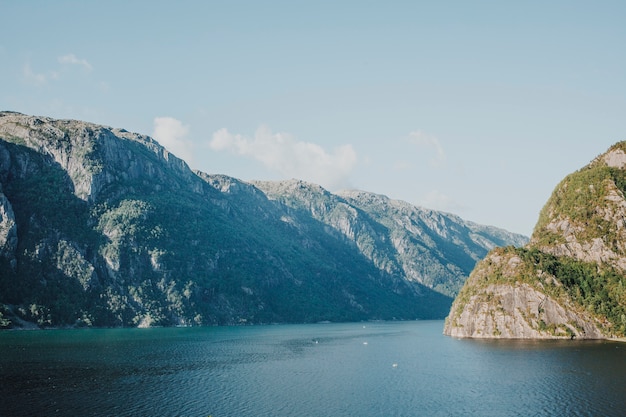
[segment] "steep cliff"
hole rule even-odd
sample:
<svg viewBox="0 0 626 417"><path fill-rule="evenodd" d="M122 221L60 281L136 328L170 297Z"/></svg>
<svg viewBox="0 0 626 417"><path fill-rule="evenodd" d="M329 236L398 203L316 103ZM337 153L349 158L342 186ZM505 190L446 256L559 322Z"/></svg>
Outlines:
<svg viewBox="0 0 626 417"><path fill-rule="evenodd" d="M454 302L445 324L444 333L452 336L467 337L546 338L590 338L623 337L626 332L626 211L626 142L619 142L580 170L566 177L556 188L543 209L530 241L526 248L499 248L489 253L484 260L478 263Z"/></svg>
<svg viewBox="0 0 626 417"><path fill-rule="evenodd" d="M426 280L410 277L402 260L394 258L386 245L368 252L357 236L354 241L341 225L348 220L354 230L374 229L373 239L390 240L386 226L349 201L310 184L303 188L315 190L307 201L295 188L287 199L280 200L254 185L230 177L191 171L186 164L147 136L84 122L27 116L10 112L0 112L0 327L34 326L122 326L189 325L389 319L441 318L448 312L452 295ZM325 207L324 198L332 208L338 201L345 216L330 224L316 214ZM471 262L455 267L453 259L448 259L450 271L461 271L446 278L454 289L456 279L463 280ZM423 248L415 250L409 240L402 245L403 250L430 256ZM307 205L307 210L298 209L291 200ZM509 245L518 238L501 231L507 237Z"/></svg>

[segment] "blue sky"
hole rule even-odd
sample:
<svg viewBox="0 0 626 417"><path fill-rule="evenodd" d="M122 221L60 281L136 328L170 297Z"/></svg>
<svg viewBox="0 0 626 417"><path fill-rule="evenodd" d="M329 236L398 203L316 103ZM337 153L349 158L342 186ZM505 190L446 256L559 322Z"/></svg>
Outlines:
<svg viewBox="0 0 626 417"><path fill-rule="evenodd" d="M558 182L618 141L626 139L626 6L623 1L291 1L0 1L0 109L59 118L79 119L151 135L194 168L210 173L227 174L244 180L298 178L320 184L332 191L350 187L367 190L429 208L455 213L466 219L530 235L541 208Z"/></svg>

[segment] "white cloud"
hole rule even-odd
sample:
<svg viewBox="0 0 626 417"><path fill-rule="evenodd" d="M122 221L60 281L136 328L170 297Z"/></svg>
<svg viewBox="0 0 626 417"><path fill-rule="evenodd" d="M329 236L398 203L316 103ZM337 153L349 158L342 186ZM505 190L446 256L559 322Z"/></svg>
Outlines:
<svg viewBox="0 0 626 417"><path fill-rule="evenodd" d="M348 186L349 177L357 162L357 157L356 153L351 145L344 145L337 147L330 152L316 144L297 140L289 134L283 133L273 133L267 126L262 126L257 129L253 138L231 133L226 128L215 131L209 145L215 151L230 151L238 155L255 159L271 170L279 173L287 178L297 178L319 184L331 190L335 190Z"/></svg>
<svg viewBox="0 0 626 417"><path fill-rule="evenodd" d="M60 79L62 74L65 72L63 68L59 68L58 71L39 72L35 72L32 68L29 62L28 62L23 65L22 74L23 80L34 85L42 85L46 84L50 81ZM66 65L77 65L83 67L86 71L90 71L94 68L87 60L78 58L73 53L57 57L58 63Z"/></svg>
<svg viewBox="0 0 626 417"><path fill-rule="evenodd" d="M447 195L437 190L432 190L418 203L419 205L430 209L447 212L457 212L465 210L464 206L451 198Z"/></svg>
<svg viewBox="0 0 626 417"><path fill-rule="evenodd" d="M59 78L59 74L57 72L39 73L35 72L31 67L29 63L26 63L22 69L22 73L23 79L30 84L39 85L47 84L46 83L51 80L55 80Z"/></svg>
<svg viewBox="0 0 626 417"><path fill-rule="evenodd" d="M109 84L108 83L104 81L100 81L97 85L99 90L103 93L109 93L111 89Z"/></svg>
<svg viewBox="0 0 626 417"><path fill-rule="evenodd" d="M409 162L405 160L398 160L393 163L392 167L394 171L401 172L407 172L413 168L413 165Z"/></svg>
<svg viewBox="0 0 626 417"><path fill-rule="evenodd" d="M85 70L90 71L93 69L92 65L86 60L85 59L81 59L75 56L75 55L71 53L58 57L58 62L62 64L77 65L82 66Z"/></svg>
<svg viewBox="0 0 626 417"><path fill-rule="evenodd" d="M156 117L154 120L154 130L152 136L163 146L178 157L184 160L190 165L193 161L193 149L191 142L185 139L189 132L189 126L183 125L181 121L171 117Z"/></svg>
<svg viewBox="0 0 626 417"><path fill-rule="evenodd" d="M447 158L444 150L442 146L437 138L421 131L414 131L409 134L409 142L416 145L421 148L431 149L435 154L430 160L431 165L435 167L439 167L444 164Z"/></svg>

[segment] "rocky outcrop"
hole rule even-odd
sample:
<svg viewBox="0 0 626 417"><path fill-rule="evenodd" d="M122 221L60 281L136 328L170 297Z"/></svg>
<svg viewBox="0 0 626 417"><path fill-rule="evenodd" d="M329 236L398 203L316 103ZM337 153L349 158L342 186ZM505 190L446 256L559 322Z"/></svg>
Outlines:
<svg viewBox="0 0 626 417"><path fill-rule="evenodd" d="M547 339L562 338L595 339L604 337L602 326L593 316L576 304L559 289L562 285L554 276L543 271L538 271L534 277L528 275L533 268L513 251L500 251L492 251L474 270L466 285L453 304L445 324L444 333L452 337ZM498 280L492 277L499 274ZM551 287L551 291L546 290Z"/></svg>
<svg viewBox="0 0 626 417"><path fill-rule="evenodd" d="M534 339L572 338L584 339L588 338L595 339L603 337L603 333L594 322L591 317L584 317L579 313L574 313L571 304L563 305L550 297L526 284L522 283L513 286L505 285L491 285L485 288L483 293L471 297L458 317L452 319L455 323L449 324L446 333L454 337L487 338L511 338ZM492 308L495 303L497 308Z"/></svg>
<svg viewBox="0 0 626 417"><path fill-rule="evenodd" d="M556 188L543 209L530 241L524 249L496 249L477 265L454 302L445 324L444 333L457 337L505 338L590 338L623 337L626 332L626 200L626 142L620 142L580 170L566 177Z"/></svg>

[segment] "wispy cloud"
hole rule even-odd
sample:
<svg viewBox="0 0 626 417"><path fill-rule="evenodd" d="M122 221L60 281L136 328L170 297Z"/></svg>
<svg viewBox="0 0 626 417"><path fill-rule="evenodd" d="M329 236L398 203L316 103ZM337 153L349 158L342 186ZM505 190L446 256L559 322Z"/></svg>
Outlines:
<svg viewBox="0 0 626 417"><path fill-rule="evenodd" d="M58 57L58 62L62 64L82 66L85 70L89 71L93 71L93 66L85 59L80 58L76 57L73 53L71 53Z"/></svg>
<svg viewBox="0 0 626 417"><path fill-rule="evenodd" d="M23 67L22 72L22 76L24 80L28 83L36 85L42 85L47 83L51 80L55 80L59 78L59 73L54 71L46 72L48 73L39 72L35 72L31 67L30 63L26 63Z"/></svg>
<svg viewBox="0 0 626 417"><path fill-rule="evenodd" d="M26 62L22 69L22 79L30 84L39 86L44 85L50 82L61 79L62 75L66 70L65 68L57 66L56 70L41 72L35 71L31 66L30 62ZM89 72L93 70L93 67L87 60L79 58L71 53L57 57L57 62L62 65L74 65L82 67L85 71Z"/></svg>
<svg viewBox="0 0 626 417"><path fill-rule="evenodd" d="M357 162L357 157L356 153L351 145L343 145L328 151L317 144L297 140L288 133L274 133L266 126L261 126L256 131L253 137L248 137L238 134L232 134L226 129L221 129L214 133L209 145L214 151L229 151L242 156L255 159L271 170L279 173L286 178L298 178L319 184L331 190L349 186L349 177Z"/></svg>
<svg viewBox="0 0 626 417"><path fill-rule="evenodd" d="M420 200L418 204L426 208L448 212L458 212L466 209L466 207L451 198L447 195L437 190L433 190L428 193Z"/></svg>
<svg viewBox="0 0 626 417"><path fill-rule="evenodd" d="M393 161L392 167L394 171L401 172L406 172L410 171L413 167L412 163L409 162L403 159L404 160L398 160L394 162Z"/></svg>
<svg viewBox="0 0 626 417"><path fill-rule="evenodd" d="M418 146L422 150L428 150L435 153L430 159L430 164L435 167L439 167L443 165L447 159L446 154L438 138L420 131L414 131L409 134L409 142Z"/></svg>
<svg viewBox="0 0 626 417"><path fill-rule="evenodd" d="M189 126L185 125L180 121L171 117L156 117L154 120L154 130L152 136L163 146L178 157L184 160L190 165L193 161L193 147L191 142L185 139L189 132Z"/></svg>

